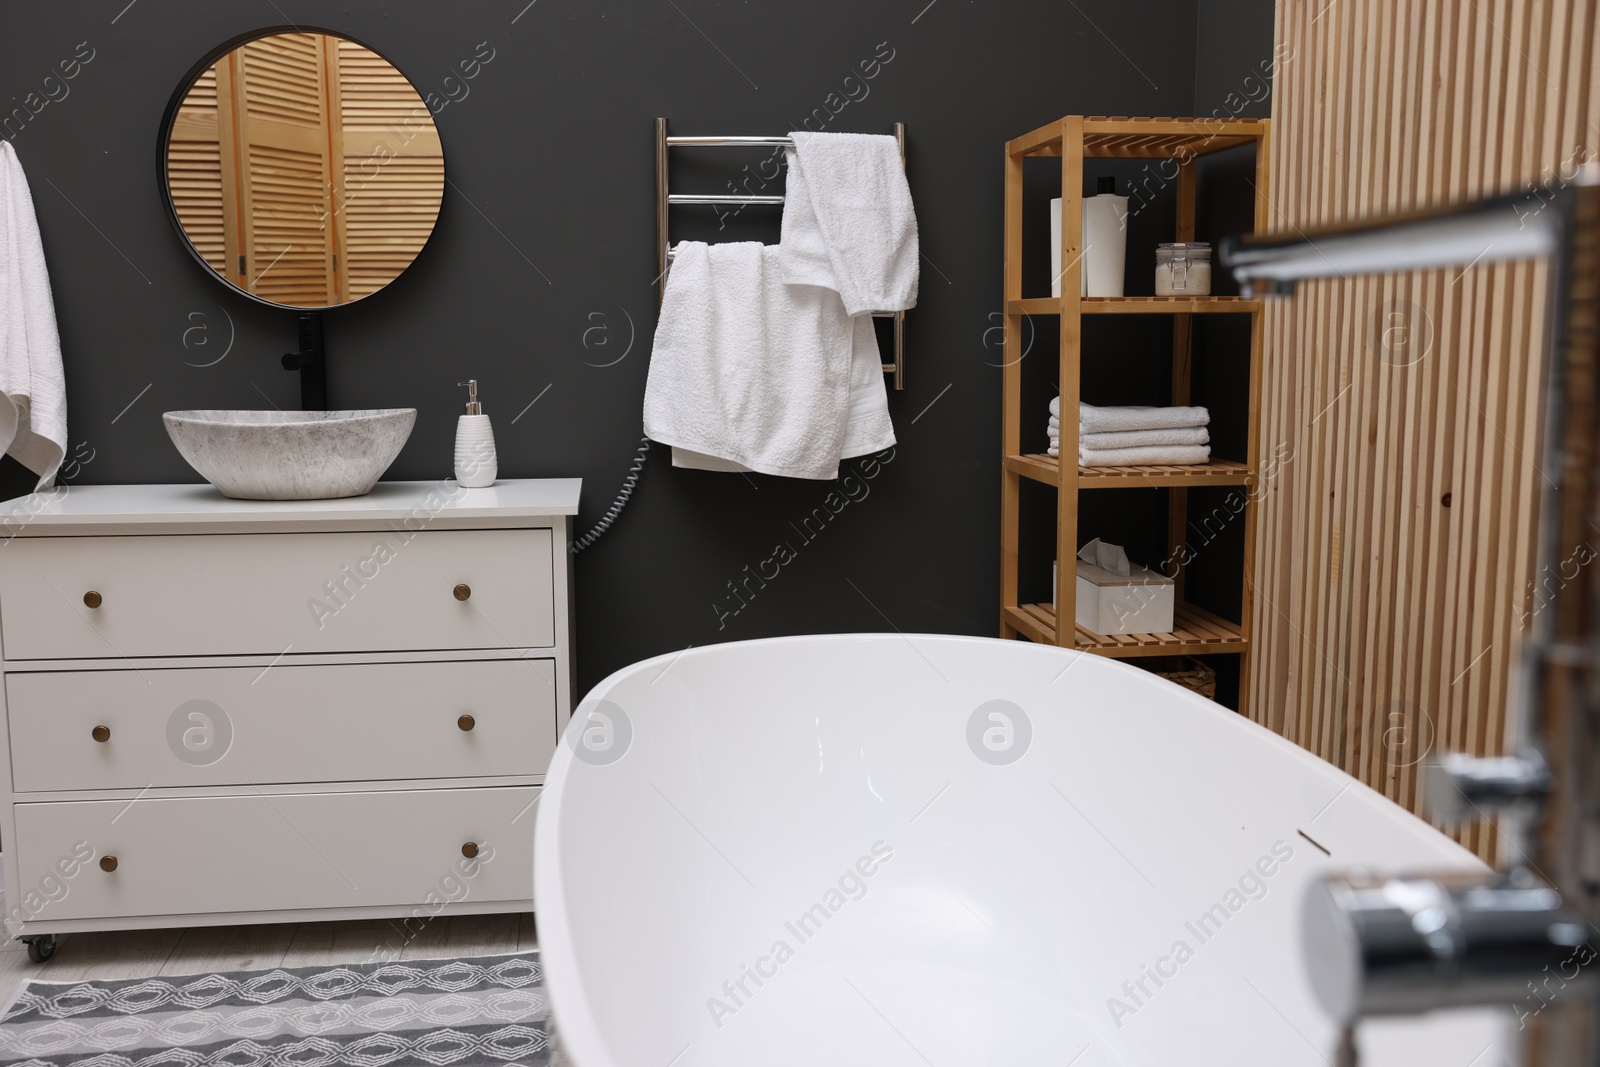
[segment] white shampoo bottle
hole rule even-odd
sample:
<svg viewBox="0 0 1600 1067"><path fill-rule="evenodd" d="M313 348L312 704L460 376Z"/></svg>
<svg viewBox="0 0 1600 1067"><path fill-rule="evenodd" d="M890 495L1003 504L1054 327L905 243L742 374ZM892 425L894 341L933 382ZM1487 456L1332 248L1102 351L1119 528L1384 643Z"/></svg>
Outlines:
<svg viewBox="0 0 1600 1067"><path fill-rule="evenodd" d="M1098 179L1096 196L1085 198L1082 203L1082 227L1084 251L1080 295L1090 297L1120 297L1124 295L1124 279L1126 244L1126 222L1128 198L1116 194L1114 177L1104 176Z"/></svg>
<svg viewBox="0 0 1600 1067"><path fill-rule="evenodd" d="M1097 179L1097 195L1081 200L1081 228L1080 297L1120 297L1124 295L1124 276L1126 245L1126 224L1128 197L1117 195L1115 179L1108 176ZM1065 268L1061 253L1061 198L1050 200L1052 297L1061 297L1061 280Z"/></svg>
<svg viewBox="0 0 1600 1067"><path fill-rule="evenodd" d="M482 406L478 399L476 379L457 384L468 387L469 397L465 413L459 417L454 456L455 477L459 485L465 488L480 488L493 486L497 475L497 457L492 428L488 416L482 413Z"/></svg>

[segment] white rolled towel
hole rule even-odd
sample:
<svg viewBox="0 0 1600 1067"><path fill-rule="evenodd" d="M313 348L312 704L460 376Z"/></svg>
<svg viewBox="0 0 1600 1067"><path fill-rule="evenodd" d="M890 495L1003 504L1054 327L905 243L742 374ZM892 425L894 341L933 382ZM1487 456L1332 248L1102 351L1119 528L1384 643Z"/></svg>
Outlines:
<svg viewBox="0 0 1600 1067"><path fill-rule="evenodd" d="M1192 445L1098 450L1079 448L1079 463L1083 466L1177 465L1200 465L1210 461L1210 448L1204 445Z"/></svg>
<svg viewBox="0 0 1600 1067"><path fill-rule="evenodd" d="M1080 433L1079 441L1080 447L1097 450L1182 445L1209 445L1209 432L1204 426L1147 430L1121 431L1094 433Z"/></svg>

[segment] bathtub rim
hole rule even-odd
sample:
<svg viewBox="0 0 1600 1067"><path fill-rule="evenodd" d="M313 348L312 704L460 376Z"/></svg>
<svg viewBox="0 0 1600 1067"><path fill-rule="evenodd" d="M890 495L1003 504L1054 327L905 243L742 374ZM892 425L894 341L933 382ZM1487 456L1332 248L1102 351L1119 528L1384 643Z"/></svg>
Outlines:
<svg viewBox="0 0 1600 1067"><path fill-rule="evenodd" d="M592 999L583 981L568 928L564 883L559 875L561 787L574 757L569 744L558 743L545 777L536 822L534 873L534 906L546 995L556 1040L572 1067L621 1067L612 1056L588 1006ZM1270 729L1166 679L1112 658L1076 650L973 635L875 632L777 636L691 647L641 660L612 672L589 690L573 710L573 719L589 702L604 698L619 682L657 666L693 657L728 654L728 649L767 645L926 642L946 644L1019 646L1073 659L1085 656L1112 665L1115 670L1132 671L1159 690L1178 694L1198 712L1227 720L1232 726L1246 729L1332 783L1344 783L1347 791L1374 801L1436 833L1458 859L1489 869L1477 856L1400 805L1310 751ZM558 984L550 980L553 971L570 977Z"/></svg>

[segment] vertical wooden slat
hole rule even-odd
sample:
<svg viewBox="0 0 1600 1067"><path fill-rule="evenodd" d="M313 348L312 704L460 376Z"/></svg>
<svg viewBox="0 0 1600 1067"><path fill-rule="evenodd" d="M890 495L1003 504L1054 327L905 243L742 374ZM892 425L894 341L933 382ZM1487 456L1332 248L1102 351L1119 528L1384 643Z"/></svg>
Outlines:
<svg viewBox="0 0 1600 1067"><path fill-rule="evenodd" d="M326 224L329 229L331 289L332 302L341 303L351 299L349 279L350 258L348 252L347 215L341 208L347 198L346 173L345 111L342 95L342 72L339 51L341 39L323 35L320 41L322 51L324 107L328 119L326 126L330 164L328 179L329 214Z"/></svg>
<svg viewBox="0 0 1600 1067"><path fill-rule="evenodd" d="M241 122L235 118L244 112L238 53L231 53L216 65L218 84L218 125L221 148L221 169L225 202L228 206L225 215L225 238L227 250L227 277L240 287L246 286L246 269L252 256L252 228L244 223L253 209L249 199L248 164L241 151Z"/></svg>

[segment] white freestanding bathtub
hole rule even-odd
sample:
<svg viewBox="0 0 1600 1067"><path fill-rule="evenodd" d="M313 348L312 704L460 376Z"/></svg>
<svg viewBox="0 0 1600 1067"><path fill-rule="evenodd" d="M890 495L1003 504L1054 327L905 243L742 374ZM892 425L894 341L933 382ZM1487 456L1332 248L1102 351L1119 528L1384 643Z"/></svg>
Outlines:
<svg viewBox="0 0 1600 1067"><path fill-rule="evenodd" d="M1298 928L1305 886L1331 868L1475 869L1476 859L1412 815L1291 743L1170 683L1113 660L1028 644L962 637L884 634L789 638L712 646L642 662L608 677L579 708L551 766L537 821L535 890L548 987L559 1038L575 1067L1067 1066L1316 1067L1332 1062L1335 1031L1311 996ZM1364 1066L1500 1067L1516 1054L1506 1011L1364 1025Z"/></svg>

